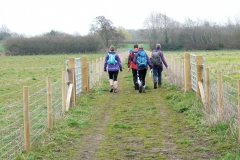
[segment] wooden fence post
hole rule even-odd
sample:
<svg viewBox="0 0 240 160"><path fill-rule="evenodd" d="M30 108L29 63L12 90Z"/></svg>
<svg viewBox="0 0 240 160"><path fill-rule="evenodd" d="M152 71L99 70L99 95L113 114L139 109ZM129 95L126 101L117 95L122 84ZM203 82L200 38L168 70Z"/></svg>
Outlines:
<svg viewBox="0 0 240 160"><path fill-rule="evenodd" d="M219 120L222 121L222 117L223 115L222 116L223 112L223 101L222 97L223 99L222 94L222 74L220 71L218 74L218 108Z"/></svg>
<svg viewBox="0 0 240 160"><path fill-rule="evenodd" d="M103 57L100 57L100 80L102 80L103 76L103 69L104 71L103 66Z"/></svg>
<svg viewBox="0 0 240 160"><path fill-rule="evenodd" d="M210 81L209 68L206 68L206 78L205 82L206 90L206 103L207 107L209 107L210 101Z"/></svg>
<svg viewBox="0 0 240 160"><path fill-rule="evenodd" d="M99 63L98 59L95 60L96 64L95 62L96 66L95 65L96 68L96 82L99 82Z"/></svg>
<svg viewBox="0 0 240 160"><path fill-rule="evenodd" d="M66 71L62 71L62 113L64 114L66 111Z"/></svg>
<svg viewBox="0 0 240 160"><path fill-rule="evenodd" d="M238 139L240 142L240 80L238 80Z"/></svg>
<svg viewBox="0 0 240 160"><path fill-rule="evenodd" d="M95 76L96 70L95 72L96 68L95 70L96 66L95 68L95 63L93 60L91 64L92 66L92 72L91 76L92 82L92 87L95 86L96 78L96 74Z"/></svg>
<svg viewBox="0 0 240 160"><path fill-rule="evenodd" d="M52 120L53 122L52 115L52 90L51 81L51 77L47 77L46 81L47 87L47 114L48 124L48 128L52 128Z"/></svg>
<svg viewBox="0 0 240 160"><path fill-rule="evenodd" d="M84 57L81 57L82 63L82 91L85 95L86 94L89 92L89 68L88 61L86 56L82 56Z"/></svg>
<svg viewBox="0 0 240 160"><path fill-rule="evenodd" d="M23 103L24 109L23 107L24 113L24 133L25 145L25 149L28 151L30 151L31 147L30 149L30 122L29 107L29 88L26 86L24 86L23 91L23 101L24 105Z"/></svg>
<svg viewBox="0 0 240 160"><path fill-rule="evenodd" d="M191 74L190 59L190 53L185 53L184 62L184 72L185 76L184 77L185 81L184 86L185 84L185 92L187 92L191 90Z"/></svg>
<svg viewBox="0 0 240 160"><path fill-rule="evenodd" d="M201 98L199 97L201 97L200 89L198 84L199 80L202 84L203 76L202 78L203 70L203 57L201 56L196 56L196 91L197 97Z"/></svg>
<svg viewBox="0 0 240 160"><path fill-rule="evenodd" d="M73 70L72 71L72 81L73 87L71 99L71 106L75 106L76 104L76 80L75 65L75 59L73 58L69 58L69 69Z"/></svg>

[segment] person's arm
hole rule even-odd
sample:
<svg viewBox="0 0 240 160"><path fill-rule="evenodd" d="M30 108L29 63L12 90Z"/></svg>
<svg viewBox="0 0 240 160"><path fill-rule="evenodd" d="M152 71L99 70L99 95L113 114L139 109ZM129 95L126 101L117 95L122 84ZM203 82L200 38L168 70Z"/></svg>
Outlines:
<svg viewBox="0 0 240 160"><path fill-rule="evenodd" d="M162 51L160 55L162 60L162 61L165 67L168 69L168 66L164 57L164 55Z"/></svg>
<svg viewBox="0 0 240 160"><path fill-rule="evenodd" d="M128 73L130 71L131 63L131 52L128 57L128 65L127 63L128 67Z"/></svg>
<svg viewBox="0 0 240 160"><path fill-rule="evenodd" d="M149 66L151 70L153 67L152 62L151 62L149 57L147 56L149 55L146 55L147 59L147 63Z"/></svg>
<svg viewBox="0 0 240 160"><path fill-rule="evenodd" d="M108 57L109 59L108 53L105 58L104 65L104 71L106 71L107 63Z"/></svg>
<svg viewBox="0 0 240 160"><path fill-rule="evenodd" d="M117 60L119 67L120 71L122 71L122 65L121 60L118 54L117 55Z"/></svg>

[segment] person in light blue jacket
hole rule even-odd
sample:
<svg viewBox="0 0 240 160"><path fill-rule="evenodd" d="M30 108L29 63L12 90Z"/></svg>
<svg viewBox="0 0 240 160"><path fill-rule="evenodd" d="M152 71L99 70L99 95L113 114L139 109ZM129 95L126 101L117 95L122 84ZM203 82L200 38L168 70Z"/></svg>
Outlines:
<svg viewBox="0 0 240 160"><path fill-rule="evenodd" d="M146 52L146 51L143 50L143 45L141 44L137 47L139 48L137 54L135 54L133 61L133 63L137 64L137 74L139 89L139 93L143 93L147 92L145 90L145 79L148 67L149 66L151 70L152 68L152 64ZM143 67L140 63L140 61L138 57L146 57L144 58L143 59L145 64L143 64ZM140 56L143 55L145 56Z"/></svg>
<svg viewBox="0 0 240 160"><path fill-rule="evenodd" d="M119 70L122 71L122 65L121 60L119 56L115 51L115 48L112 44L110 47L110 50L106 55L104 63L104 71L106 72L108 71L110 87L110 92L118 93L117 92L118 83L117 79L119 71Z"/></svg>

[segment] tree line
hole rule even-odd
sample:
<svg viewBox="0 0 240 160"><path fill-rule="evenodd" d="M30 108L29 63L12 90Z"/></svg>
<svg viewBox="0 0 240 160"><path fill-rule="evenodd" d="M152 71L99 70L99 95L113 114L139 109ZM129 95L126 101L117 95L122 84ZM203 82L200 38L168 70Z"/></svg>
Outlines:
<svg viewBox="0 0 240 160"><path fill-rule="evenodd" d="M9 38L4 41L4 46L6 51L5 55L29 55L50 54L61 54L78 53L97 52L102 48L101 44L101 40L96 36L92 35L86 36L73 36L69 35L61 36L51 35L47 35L49 36L45 36L26 38Z"/></svg>
<svg viewBox="0 0 240 160"><path fill-rule="evenodd" d="M71 35L61 32L53 30L40 36L32 37L26 37L9 32L11 31L5 26L0 27L0 40L4 40L3 46L7 52L6 55L20 55L43 54L56 54L77 53L81 53L105 51L109 48L110 45L115 45L117 48L121 46L123 47L128 43L138 43L142 42L149 43L152 49L153 49L156 43L160 43L163 50L207 50L230 49L240 49L240 20L236 18L234 22L229 19L224 25L218 25L217 23L204 20L195 21L188 19L183 23L178 22L164 14L160 13L151 13L144 21L144 25L143 29L135 30L131 29L127 30L121 27L115 27L112 21L103 16L99 16L95 18L90 26L89 34L85 36L75 35Z"/></svg>
<svg viewBox="0 0 240 160"><path fill-rule="evenodd" d="M240 49L240 19L236 18L233 22L230 18L224 25L218 25L217 23L204 20L200 20L194 21L190 19L186 19L184 23L178 22L164 14L158 13L151 13L148 18L144 22L144 29L141 30L141 35L148 40L152 48L157 43L161 43L163 48L166 50L178 50L182 49L187 50L207 50L230 49Z"/></svg>

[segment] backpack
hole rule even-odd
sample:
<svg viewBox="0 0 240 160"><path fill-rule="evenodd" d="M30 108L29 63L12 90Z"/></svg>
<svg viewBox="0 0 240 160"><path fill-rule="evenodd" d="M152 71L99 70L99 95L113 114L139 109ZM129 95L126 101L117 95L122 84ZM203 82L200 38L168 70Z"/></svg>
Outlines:
<svg viewBox="0 0 240 160"><path fill-rule="evenodd" d="M138 49L136 48L130 53L131 55L130 54L131 61L133 61L135 55L138 51Z"/></svg>
<svg viewBox="0 0 240 160"><path fill-rule="evenodd" d="M160 55L158 51L153 51L151 59L151 61L154 67L155 66L160 66L162 62Z"/></svg>
<svg viewBox="0 0 240 160"><path fill-rule="evenodd" d="M146 67L147 65L147 59L146 52L144 51L140 51L138 52L137 63L139 67Z"/></svg>
<svg viewBox="0 0 240 160"><path fill-rule="evenodd" d="M113 65L117 64L117 61L115 59L116 54L117 53L113 54L108 53L109 58L107 62L108 64L112 64Z"/></svg>

